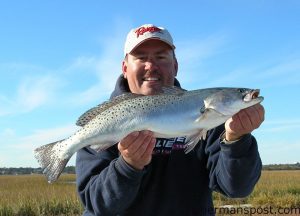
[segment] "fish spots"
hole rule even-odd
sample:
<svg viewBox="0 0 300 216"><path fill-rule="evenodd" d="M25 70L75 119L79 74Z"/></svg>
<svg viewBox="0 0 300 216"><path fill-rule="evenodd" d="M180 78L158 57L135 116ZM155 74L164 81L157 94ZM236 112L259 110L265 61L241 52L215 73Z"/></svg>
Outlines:
<svg viewBox="0 0 300 216"><path fill-rule="evenodd" d="M79 136L86 138L94 136L96 134L108 134L113 133L120 128L125 128L129 124L140 124L139 122L145 118L147 119L150 116L154 114L160 113L164 110L169 109L169 106L176 106L182 101L181 96L168 94L170 95L162 95L142 96L129 98L125 99L121 97L117 100L104 104L101 109L99 107L97 111L101 110L101 113L99 113L85 125L83 127L81 131Z"/></svg>

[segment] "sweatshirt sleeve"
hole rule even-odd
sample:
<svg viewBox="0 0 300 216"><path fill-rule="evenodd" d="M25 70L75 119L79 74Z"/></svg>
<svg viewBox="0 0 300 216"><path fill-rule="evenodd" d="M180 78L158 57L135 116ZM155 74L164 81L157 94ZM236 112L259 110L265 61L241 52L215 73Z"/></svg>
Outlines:
<svg viewBox="0 0 300 216"><path fill-rule="evenodd" d="M211 131L206 142L205 152L208 156L207 165L209 172L209 185L212 190L220 192L229 197L236 198L248 196L253 190L255 185L259 179L261 174L262 164L258 150L256 139L250 134L244 136L239 140L231 144L226 144L222 142L220 137L225 129L223 124Z"/></svg>
<svg viewBox="0 0 300 216"><path fill-rule="evenodd" d="M128 208L135 198L137 194L144 171L139 171L132 168L124 161L122 157L118 155L118 151L115 146L114 146L104 151L98 153L90 148L84 148L78 151L76 160L77 188L80 198L85 208L85 210L94 215L115 215L119 212L121 212Z"/></svg>

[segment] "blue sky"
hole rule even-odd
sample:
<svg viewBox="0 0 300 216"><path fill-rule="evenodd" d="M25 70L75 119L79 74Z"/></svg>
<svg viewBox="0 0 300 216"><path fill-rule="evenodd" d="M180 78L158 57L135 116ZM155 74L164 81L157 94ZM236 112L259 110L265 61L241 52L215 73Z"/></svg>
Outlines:
<svg viewBox="0 0 300 216"><path fill-rule="evenodd" d="M300 143L298 135L300 128L299 100L300 80L300 1L296 0L277 1L269 0L187 1L180 3L154 0L150 2L136 1L87 1L39 1L30 0L26 1L0 1L0 163L0 167L39 167L33 156L33 148L70 136L78 129L75 125L77 118L88 109L106 100L113 89L115 80L121 72L121 65L124 41L127 33L131 28L147 23L151 23L168 28L173 36L179 63L179 71L178 78L185 89L195 89L221 86L259 88L265 99L263 103L266 110L266 119L262 126L254 132L259 144L260 153L264 164L277 163L293 163L299 161ZM74 165L74 158L68 165Z"/></svg>

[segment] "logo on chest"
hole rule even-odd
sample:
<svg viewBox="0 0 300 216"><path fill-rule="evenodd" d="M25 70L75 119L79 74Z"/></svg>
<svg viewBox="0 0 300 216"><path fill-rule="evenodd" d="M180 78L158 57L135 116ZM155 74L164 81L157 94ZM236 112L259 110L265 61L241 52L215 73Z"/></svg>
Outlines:
<svg viewBox="0 0 300 216"><path fill-rule="evenodd" d="M178 137L174 138L167 139L161 138L157 138L156 141L155 147L153 151L153 154L171 154L172 151L177 150L182 150L184 149L184 145L186 140L186 137Z"/></svg>

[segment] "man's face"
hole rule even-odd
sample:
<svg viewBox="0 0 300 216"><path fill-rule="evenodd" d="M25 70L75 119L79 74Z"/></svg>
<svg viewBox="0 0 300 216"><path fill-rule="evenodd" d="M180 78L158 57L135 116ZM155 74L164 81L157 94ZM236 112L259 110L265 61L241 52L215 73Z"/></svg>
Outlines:
<svg viewBox="0 0 300 216"><path fill-rule="evenodd" d="M129 87L132 93L147 95L152 95L160 93L163 86L173 86L175 77L177 74L177 67L178 69L177 61L170 46L163 42L158 40L150 40L143 43L135 49L132 53L128 54L126 59L122 62L122 69L124 76L128 81Z"/></svg>

